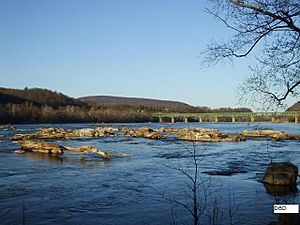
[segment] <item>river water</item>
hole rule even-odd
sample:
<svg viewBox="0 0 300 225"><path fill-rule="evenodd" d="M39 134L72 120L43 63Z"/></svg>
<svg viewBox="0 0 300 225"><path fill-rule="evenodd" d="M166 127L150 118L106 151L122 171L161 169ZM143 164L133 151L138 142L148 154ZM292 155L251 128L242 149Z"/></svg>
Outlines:
<svg viewBox="0 0 300 225"><path fill-rule="evenodd" d="M173 136L163 140L150 140L142 138L120 137L88 138L69 140L49 140L54 143L76 147L84 145L91 145L102 150L115 151L123 153L132 153L133 157L114 157L110 160L104 160L99 156L88 155L87 160L83 160L79 154L67 154L62 158L55 158L43 155L29 153L23 154L17 154L13 152L18 148L18 144L8 139L14 133L26 133L35 132L37 127L60 127L68 129L93 128L94 124L61 124L59 125L17 125L17 130L0 130L0 224L5 225L65 224L69 225L92 224L115 225L155 224L192 224L192 217L184 206L190 207L191 203L188 177L179 171L179 167L190 174L194 173L195 167L189 153L195 149L200 159L199 165L200 175L198 194L201 206L206 206L206 210L200 218L202 224L210 224L209 217L215 208L217 224L230 224L230 220L235 224L266 224L277 220L277 215L273 214L273 206L275 198L260 181L262 175L270 161L290 161L300 167L300 141L286 141L274 142L267 140L261 140L232 143L227 142L213 143L196 143L194 147L190 142L177 141ZM234 123L186 123L166 124L151 123L147 124L126 124L129 128L148 127L154 128L165 127L201 127L217 129L228 132L232 132L258 128L270 128L300 134L299 124L274 124L268 123L260 124ZM288 196L280 196L290 203L300 204L299 194ZM223 174L221 176L204 174L202 172Z"/></svg>

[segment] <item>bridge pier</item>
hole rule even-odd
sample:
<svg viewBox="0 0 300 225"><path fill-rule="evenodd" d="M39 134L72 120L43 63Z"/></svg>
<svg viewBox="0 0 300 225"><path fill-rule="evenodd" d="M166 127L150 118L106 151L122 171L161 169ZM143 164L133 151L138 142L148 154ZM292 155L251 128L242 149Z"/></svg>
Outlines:
<svg viewBox="0 0 300 225"><path fill-rule="evenodd" d="M188 123L188 117L185 117L184 120L185 123Z"/></svg>
<svg viewBox="0 0 300 225"><path fill-rule="evenodd" d="M253 117L250 118L251 123L254 123L255 122L255 118Z"/></svg>
<svg viewBox="0 0 300 225"><path fill-rule="evenodd" d="M215 117L214 121L215 123L219 122L218 117Z"/></svg>
<svg viewBox="0 0 300 225"><path fill-rule="evenodd" d="M203 122L202 117L199 117L199 123L202 123Z"/></svg>
<svg viewBox="0 0 300 225"><path fill-rule="evenodd" d="M163 123L164 122L162 117L159 117L159 123Z"/></svg>
<svg viewBox="0 0 300 225"><path fill-rule="evenodd" d="M235 123L236 121L234 117L232 117L232 123Z"/></svg>
<svg viewBox="0 0 300 225"><path fill-rule="evenodd" d="M299 121L298 117L295 117L295 123L299 123Z"/></svg>
<svg viewBox="0 0 300 225"><path fill-rule="evenodd" d="M171 123L175 123L176 122L175 117L171 117Z"/></svg>

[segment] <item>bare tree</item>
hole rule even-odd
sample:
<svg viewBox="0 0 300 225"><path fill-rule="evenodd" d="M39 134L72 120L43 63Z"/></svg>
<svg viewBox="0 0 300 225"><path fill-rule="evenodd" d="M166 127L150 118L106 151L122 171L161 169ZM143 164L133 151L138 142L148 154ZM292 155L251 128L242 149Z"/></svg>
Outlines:
<svg viewBox="0 0 300 225"><path fill-rule="evenodd" d="M300 89L300 0L209 0L211 8L206 11L222 22L225 26L233 31L233 35L225 43L217 42L213 40L202 53L204 65L213 65L221 61L226 60L231 61L236 58L244 58L253 55L257 61L256 65L250 66L251 74L238 89L241 95L247 97L248 102L256 102L262 99L262 103L272 105L282 105L289 95L298 96Z"/></svg>
<svg viewBox="0 0 300 225"><path fill-rule="evenodd" d="M185 148L192 163L192 171L190 171L186 168L181 165L176 166L164 165L167 167L174 170L178 171L188 179L187 188L189 189L185 193L185 197L191 201L189 203L183 202L177 199L170 196L165 192L161 193L158 192L166 201L173 205L177 205L183 207L191 215L194 225L200 225L200 217L205 214L209 195L209 190L211 183L211 177L205 178L200 177L199 163L203 160L203 151L198 153L195 143L193 143L192 150L186 147Z"/></svg>
<svg viewBox="0 0 300 225"><path fill-rule="evenodd" d="M191 216L193 225L198 225L204 223L214 225L221 224L224 214L223 210L216 195L216 192L222 190L216 186L212 187L212 176L201 176L200 164L205 157L204 152L206 150L199 151L194 141L191 148L184 146L187 153L187 161L185 166L181 164L177 165L165 165L166 167L178 172L181 174L187 179L186 186L182 191L186 200L179 199L166 190L161 193L159 190L154 189L160 196L172 206L172 224L176 224L176 214L173 207L179 206L186 210L187 213ZM228 212L229 220L227 224L233 224L233 218L237 211L237 206L235 205L234 196L229 187L228 203Z"/></svg>

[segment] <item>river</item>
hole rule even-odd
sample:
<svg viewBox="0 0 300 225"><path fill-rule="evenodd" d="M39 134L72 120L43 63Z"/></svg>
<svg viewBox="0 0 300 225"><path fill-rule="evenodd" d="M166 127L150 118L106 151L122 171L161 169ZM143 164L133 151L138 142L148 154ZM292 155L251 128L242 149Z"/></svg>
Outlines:
<svg viewBox="0 0 300 225"><path fill-rule="evenodd" d="M299 167L300 163L299 141L282 141L274 142L267 140L239 142L197 143L193 146L190 142L177 141L173 136L163 140L151 140L142 138L124 137L85 138L69 140L50 140L56 144L78 147L84 145L91 145L102 150L115 151L123 153L132 153L133 157L114 157L110 160L104 160L99 156L88 155L87 159L83 160L79 154L67 154L62 158L55 158L45 155L28 153L24 154L17 154L13 152L18 148L18 144L8 139L14 133L27 133L34 132L37 127L58 127L73 129L96 127L92 124L67 124L41 125L16 125L16 130L0 130L0 216L2 225L14 225L21 224L32 225L43 224L90 225L101 224L105 225L182 224L192 224L192 217L182 204L190 208L191 203L188 177L175 168L179 166L192 175L195 168L192 159L188 153L194 149L202 156L199 164L200 176L202 180L198 195L202 199L207 196L206 203L201 202L201 206L206 206L206 215L200 217L202 224L210 224L209 216L214 208L218 210L217 216L218 224L229 224L230 219L236 224L267 224L278 219L273 212L274 196L266 191L265 187L260 181L261 177L270 161L290 161ZM218 129L222 131L231 132L257 128L270 128L300 134L300 124L285 124L265 123L261 124L233 123L184 123L168 124L151 123L147 124L126 124L130 128L147 127L155 128L166 127L200 127ZM287 197L289 202L300 203L299 193ZM205 173L211 171L228 174L221 176L211 176ZM202 190L210 184L205 195Z"/></svg>

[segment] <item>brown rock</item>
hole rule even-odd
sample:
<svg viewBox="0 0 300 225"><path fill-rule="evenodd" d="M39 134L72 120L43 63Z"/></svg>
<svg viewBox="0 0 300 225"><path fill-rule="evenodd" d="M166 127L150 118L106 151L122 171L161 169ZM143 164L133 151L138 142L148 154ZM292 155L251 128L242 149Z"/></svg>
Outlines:
<svg viewBox="0 0 300 225"><path fill-rule="evenodd" d="M134 137L141 137L151 139L165 139L166 137L162 135L159 131L148 128L143 127L143 128L136 129L122 128L122 130L120 134L119 135L129 136Z"/></svg>
<svg viewBox="0 0 300 225"><path fill-rule="evenodd" d="M107 127L103 128L98 127L94 129L89 128L76 130L71 130L59 128L39 128L37 133L33 134L16 134L11 137L11 140L16 141L20 140L41 139L69 139L79 137L99 137L114 136L114 133L111 131L115 131L115 128L111 128Z"/></svg>
<svg viewBox="0 0 300 225"><path fill-rule="evenodd" d="M246 141L246 137L242 135L239 135L231 137L230 141L235 142Z"/></svg>
<svg viewBox="0 0 300 225"><path fill-rule="evenodd" d="M14 152L19 153L30 152L43 153L53 155L59 155L63 153L65 151L69 151L76 152L80 153L84 155L88 152L90 152L101 155L106 159L110 159L111 155L124 156L132 156L132 154L128 154L115 152L109 152L98 149L91 146L83 146L78 148L74 147L61 146L56 144L43 142L38 142L26 140L24 140L18 142L21 147L21 150L17 150Z"/></svg>
<svg viewBox="0 0 300 225"><path fill-rule="evenodd" d="M290 134L286 132L281 131L271 130L267 129L269 130L257 130L251 131L245 130L242 132L244 136L249 137L270 137L274 140L281 140L285 139L294 140L300 140L300 135Z"/></svg>
<svg viewBox="0 0 300 225"><path fill-rule="evenodd" d="M66 148L62 146L56 144L50 143L41 142L37 142L25 140L24 141L20 141L17 143L21 146L21 150L26 151L32 152L36 152L50 154L62 154L65 149L66 151Z"/></svg>
<svg viewBox="0 0 300 225"><path fill-rule="evenodd" d="M263 182L268 184L275 185L277 185L296 186L296 182L298 174L298 170L297 166L296 166L290 162L274 162L269 164L266 172L263 178Z"/></svg>
<svg viewBox="0 0 300 225"><path fill-rule="evenodd" d="M212 129L196 128L185 128L187 129L182 129L179 134L179 139L182 140L193 141L208 142L212 142L229 141L227 133L219 131L219 130Z"/></svg>

